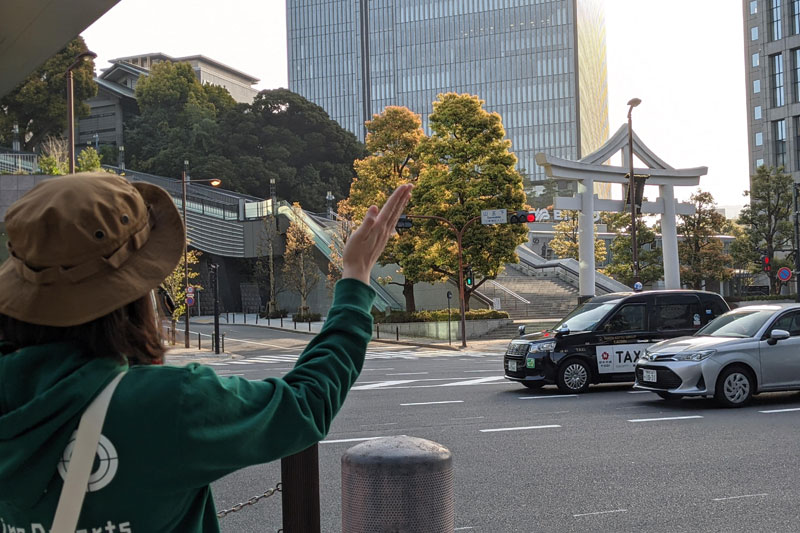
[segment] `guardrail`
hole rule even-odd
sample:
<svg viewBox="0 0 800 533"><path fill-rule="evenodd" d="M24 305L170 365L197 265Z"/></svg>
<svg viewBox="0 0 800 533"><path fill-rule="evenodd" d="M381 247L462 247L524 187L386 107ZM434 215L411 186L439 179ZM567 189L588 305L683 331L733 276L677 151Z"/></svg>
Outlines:
<svg viewBox="0 0 800 533"><path fill-rule="evenodd" d="M37 154L26 152L17 152L0 147L0 173L17 174L34 174L39 173L38 158Z"/></svg>

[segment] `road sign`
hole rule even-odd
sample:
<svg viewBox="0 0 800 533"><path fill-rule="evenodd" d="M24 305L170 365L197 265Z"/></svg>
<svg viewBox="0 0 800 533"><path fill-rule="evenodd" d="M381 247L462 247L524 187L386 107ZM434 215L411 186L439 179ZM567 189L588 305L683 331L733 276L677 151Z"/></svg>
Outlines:
<svg viewBox="0 0 800 533"><path fill-rule="evenodd" d="M187 294L191 295L192 294L195 292L195 288L192 286L188 286L187 289Z"/></svg>
<svg viewBox="0 0 800 533"><path fill-rule="evenodd" d="M194 305L195 301L193 297L191 296L187 296L186 299L186 305L190 307Z"/></svg>
<svg viewBox="0 0 800 533"><path fill-rule="evenodd" d="M783 267L778 270L777 275L780 280L785 282L786 281L790 280L792 276L792 272L789 268L785 267Z"/></svg>
<svg viewBox="0 0 800 533"><path fill-rule="evenodd" d="M493 209L491 210L481 210L481 222L483 225L502 224L507 223L507 209Z"/></svg>

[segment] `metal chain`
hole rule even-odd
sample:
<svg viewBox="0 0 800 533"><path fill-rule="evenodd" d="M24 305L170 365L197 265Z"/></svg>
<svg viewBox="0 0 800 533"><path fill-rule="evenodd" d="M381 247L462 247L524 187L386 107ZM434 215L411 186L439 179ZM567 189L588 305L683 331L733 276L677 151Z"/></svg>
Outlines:
<svg viewBox="0 0 800 533"><path fill-rule="evenodd" d="M252 497L248 501L236 504L231 508L217 512L217 517L222 518L231 513L238 512L244 507L253 505L259 501L273 495L277 492L281 492L282 490L280 481L275 487L270 489L260 495Z"/></svg>

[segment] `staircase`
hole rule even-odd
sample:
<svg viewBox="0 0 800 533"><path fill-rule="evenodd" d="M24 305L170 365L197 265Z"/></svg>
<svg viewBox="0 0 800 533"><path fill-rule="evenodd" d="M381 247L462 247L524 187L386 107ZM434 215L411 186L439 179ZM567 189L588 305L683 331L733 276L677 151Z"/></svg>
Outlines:
<svg viewBox="0 0 800 533"><path fill-rule="evenodd" d="M513 266L508 265L505 270L494 283L490 281L482 285L479 291L491 299L500 298L501 310L506 311L515 322L526 323L549 319L560 319L570 312L578 303L578 291L571 285L557 278L539 278L528 276L518 271Z"/></svg>

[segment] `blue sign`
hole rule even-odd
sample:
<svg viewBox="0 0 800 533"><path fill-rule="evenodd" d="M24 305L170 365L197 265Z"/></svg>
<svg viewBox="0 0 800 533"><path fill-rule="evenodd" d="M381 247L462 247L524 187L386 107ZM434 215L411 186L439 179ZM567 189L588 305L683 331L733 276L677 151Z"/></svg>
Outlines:
<svg viewBox="0 0 800 533"><path fill-rule="evenodd" d="M780 280L785 282L786 281L790 280L792 276L792 272L789 268L785 267L783 267L778 270L777 275Z"/></svg>

